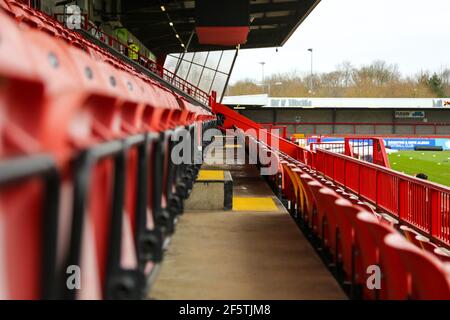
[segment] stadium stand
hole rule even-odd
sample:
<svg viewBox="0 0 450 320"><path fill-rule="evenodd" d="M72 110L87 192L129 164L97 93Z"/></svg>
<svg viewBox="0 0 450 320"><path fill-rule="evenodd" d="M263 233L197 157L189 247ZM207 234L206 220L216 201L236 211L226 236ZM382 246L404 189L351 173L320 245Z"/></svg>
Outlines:
<svg viewBox="0 0 450 320"><path fill-rule="evenodd" d="M148 76L132 64L123 61L47 16L18 1L0 0L0 31L0 241L2 245L0 271L0 299L137 299L145 296L148 278L155 263L161 262L166 239L174 232L177 219L183 212L183 204L197 176L200 164L174 165L169 157L174 145L172 138L179 135L182 128L189 129L194 157L204 157L196 147L208 145L198 138L208 128L235 129L247 148L259 145L276 163L277 172L266 177L280 198L286 200L291 214L305 232L311 234L324 259L353 298L378 299L450 299L450 275L444 248L450 249L450 190L444 187L395 172L381 165L319 148L309 150L264 130L260 125L217 102L214 92L210 95L185 83L183 94ZM75 292L66 289L65 272L70 265L79 265L85 270L82 274L88 285ZM374 265L379 266L383 273L381 290L368 290L365 270ZM395 217L396 224L384 217ZM436 247L432 253L428 243ZM258 166L265 166L258 157Z"/></svg>

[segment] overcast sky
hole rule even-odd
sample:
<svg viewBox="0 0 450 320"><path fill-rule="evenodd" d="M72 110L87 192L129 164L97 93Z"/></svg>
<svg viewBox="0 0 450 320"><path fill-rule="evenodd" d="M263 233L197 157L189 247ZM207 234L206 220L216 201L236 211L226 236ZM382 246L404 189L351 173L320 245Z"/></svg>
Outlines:
<svg viewBox="0 0 450 320"><path fill-rule="evenodd" d="M357 66L379 59L396 64L404 75L412 75L421 70L437 71L444 67L450 67L450 0L322 0L291 37L285 45L276 52L275 48L243 50L239 54L230 83L245 78L261 79L261 65L257 62L266 61L264 69L265 76L279 72L285 72L295 69L303 73L310 72L310 54L308 48L314 48L313 65L314 71L325 72L334 70L337 65L346 60Z"/></svg>

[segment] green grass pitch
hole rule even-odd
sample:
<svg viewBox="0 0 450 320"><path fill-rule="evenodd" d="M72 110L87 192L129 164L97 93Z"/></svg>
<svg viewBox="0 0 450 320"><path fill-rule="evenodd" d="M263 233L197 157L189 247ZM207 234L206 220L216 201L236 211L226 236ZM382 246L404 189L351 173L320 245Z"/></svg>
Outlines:
<svg viewBox="0 0 450 320"><path fill-rule="evenodd" d="M425 173L428 177L429 181L448 186L450 186L450 151L400 151L388 155L391 168L397 171L405 173L405 174L414 175L418 173Z"/></svg>

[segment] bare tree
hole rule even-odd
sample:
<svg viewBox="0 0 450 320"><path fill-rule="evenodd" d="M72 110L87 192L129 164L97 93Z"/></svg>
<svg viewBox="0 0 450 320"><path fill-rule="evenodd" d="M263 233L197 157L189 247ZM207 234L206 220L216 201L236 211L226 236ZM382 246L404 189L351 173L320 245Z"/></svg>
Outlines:
<svg viewBox="0 0 450 320"><path fill-rule="evenodd" d="M350 62L345 61L337 66L335 71L320 74L316 73L312 79L315 97L425 97L450 96L450 69L443 68L430 83L432 76L429 71L421 71L412 77L402 77L396 65L379 60L356 68ZM287 73L279 73L266 78L267 84L282 83L281 87L275 85L271 91L271 96L295 97L310 96L309 88L311 78L310 74L301 73L297 70L293 70ZM264 93L263 88L256 85L255 81L247 79L248 80L238 82L229 88L228 95ZM439 78L441 91L438 95L430 84L434 83Z"/></svg>

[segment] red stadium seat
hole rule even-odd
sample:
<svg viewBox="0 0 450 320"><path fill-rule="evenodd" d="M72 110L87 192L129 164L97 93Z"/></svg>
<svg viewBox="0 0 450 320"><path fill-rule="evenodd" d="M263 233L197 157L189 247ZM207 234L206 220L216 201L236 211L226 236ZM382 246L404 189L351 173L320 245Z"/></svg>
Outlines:
<svg viewBox="0 0 450 320"><path fill-rule="evenodd" d="M379 224L379 220L372 214L368 212L359 212L355 220L356 224L355 231L356 245L359 255L360 253L362 264L362 273L361 278L363 284L367 281L367 276L366 271L369 266L376 265L380 266L381 263L380 258L380 251L379 249L380 243L377 242L378 239L372 235L370 224ZM363 298L366 299L379 299L380 293L376 290L369 290L367 286L363 285ZM387 233L389 233L388 229Z"/></svg>
<svg viewBox="0 0 450 320"><path fill-rule="evenodd" d="M70 298L137 298L142 296L143 276L152 263L161 259L162 240L158 232L153 189L146 191L146 187L158 181L155 177L174 176L159 183L167 188L160 193L169 201L179 192L176 185L182 177L176 166L170 167L167 140L163 139L160 161L154 158L155 133L166 129L189 125L195 121L214 120L214 115L202 109L201 113L178 103L178 97L172 92L71 31L65 29L48 17L13 1L0 1L1 5L19 22L24 22L20 27L0 10L0 78L5 80L0 87L0 107L3 120L0 126L0 182L2 190L0 196L1 228L0 237L7 251L13 251L0 275L6 282L0 282L0 297L7 299ZM65 277L67 265L81 265L83 287L75 294L66 290L54 277ZM66 41L48 36L57 34ZM74 47L74 43L84 48L84 52ZM24 172L15 171L22 163ZM166 138L171 131L161 133Z"/></svg>
<svg viewBox="0 0 450 320"><path fill-rule="evenodd" d="M380 216L381 219L379 220L382 222L388 224L393 227L397 228L399 223L399 221L391 216L391 215L383 213L381 213Z"/></svg>
<svg viewBox="0 0 450 320"><path fill-rule="evenodd" d="M0 299L37 299L58 297L57 293L56 278L59 274L57 258L58 227L61 179L57 161L53 155L43 148L43 143L38 138L40 132L34 124L39 121L45 107L44 93L45 83L36 73L26 46L25 32L23 32L0 9L0 83L0 111L2 119L0 125L0 226L0 241L3 247L2 266L0 270Z"/></svg>
<svg viewBox="0 0 450 320"><path fill-rule="evenodd" d="M307 203L305 191L301 182L300 175L302 174L302 170L293 164L290 167L292 173L295 180L295 182L298 188L298 193L296 203L297 201L295 215L297 218L301 218L301 217L307 209Z"/></svg>
<svg viewBox="0 0 450 320"><path fill-rule="evenodd" d="M388 248L384 244L385 235L398 233L390 226L384 223L380 223L378 219L370 213L359 213L357 217L358 228L356 233L358 244L361 248L361 252L364 268L366 268L371 265L376 265L380 266L382 274L382 280L381 289L372 293L365 288L364 295L368 298L393 299L406 299L408 295L408 288L406 272L401 262L397 252Z"/></svg>
<svg viewBox="0 0 450 320"><path fill-rule="evenodd" d="M450 300L450 275L449 270L445 268L444 264L437 258L427 252L422 251L399 235L397 234L387 235L384 241L387 247L397 251L400 257L402 262L411 278L412 285L410 298L414 299L429 300Z"/></svg>
<svg viewBox="0 0 450 320"><path fill-rule="evenodd" d="M346 199L340 198L335 201L336 209L336 218L340 237L339 237L341 252L343 267L347 281L350 281L353 291L355 285L361 282L361 261L356 243L356 227L357 229L356 220L357 214L363 210L362 208L355 205Z"/></svg>
<svg viewBox="0 0 450 320"><path fill-rule="evenodd" d="M323 246L328 246L328 239L325 239L326 234L325 229L325 214L326 208L325 203L322 202L319 194L319 190L323 187L317 180L313 180L307 183L310 190L314 198L314 202L317 209L317 218L312 220L317 220L317 234L322 242Z"/></svg>
<svg viewBox="0 0 450 320"><path fill-rule="evenodd" d="M448 250L442 247L438 247L434 249L434 252L439 259L444 262L450 262L450 250Z"/></svg>
<svg viewBox="0 0 450 320"><path fill-rule="evenodd" d="M419 240L418 241L417 236L419 236L419 233L418 233L412 229L404 225L400 226L400 228L401 231L407 240L418 247L421 248L421 244Z"/></svg>
<svg viewBox="0 0 450 320"><path fill-rule="evenodd" d="M313 211L317 209L314 206L314 198L309 186L308 187L308 182L313 181L313 179L310 175L306 173L302 173L300 176L300 180L303 186L303 188L305 192L306 203L306 207L304 209L304 217L307 221L309 227L312 231L317 225L317 221L314 221L314 218L316 218L316 213Z"/></svg>
<svg viewBox="0 0 450 320"><path fill-rule="evenodd" d="M302 205L302 201L301 197L302 197L300 188L300 184L298 175L293 171L296 167L288 162L289 161L282 160L281 163L286 174L287 182L285 185L285 189L284 193L285 193L287 199L290 199L289 202L288 208L295 219L297 217L297 211Z"/></svg>
<svg viewBox="0 0 450 320"><path fill-rule="evenodd" d="M416 236L416 240L419 244L419 248L423 249L423 250L428 252L434 254L434 252L437 247L436 245L431 242L430 241L429 239L421 235L417 235L419 236Z"/></svg>
<svg viewBox="0 0 450 320"><path fill-rule="evenodd" d="M338 238L340 236L340 232L338 222L336 216L337 215L335 203L336 200L340 199L339 195L331 189L326 187L322 187L318 193L319 201L323 203L324 207L324 214L326 223L324 231L325 233L324 238L328 240L328 247L336 264L340 260L339 256L341 253L340 242Z"/></svg>

